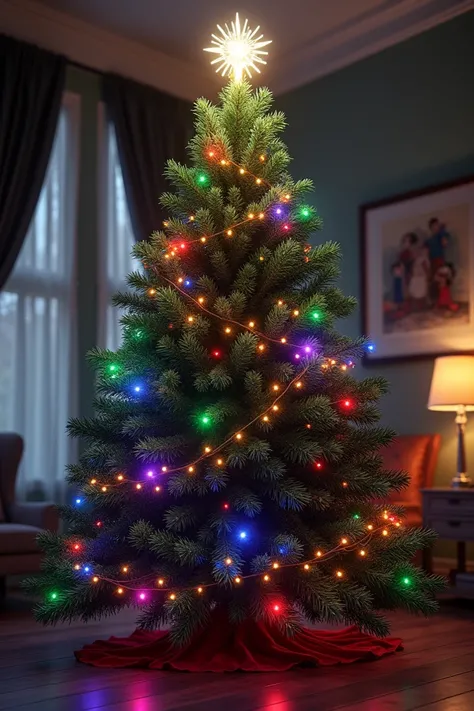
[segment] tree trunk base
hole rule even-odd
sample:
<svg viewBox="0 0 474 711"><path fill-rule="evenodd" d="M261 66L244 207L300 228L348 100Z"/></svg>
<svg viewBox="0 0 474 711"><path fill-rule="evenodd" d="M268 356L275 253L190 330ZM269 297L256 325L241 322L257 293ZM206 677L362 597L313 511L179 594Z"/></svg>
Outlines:
<svg viewBox="0 0 474 711"><path fill-rule="evenodd" d="M297 666L326 666L372 660L393 653L403 648L399 638L377 638L363 633L353 626L342 630L330 631L303 629L291 637L287 637L276 627L262 621L247 620L236 626L230 625L226 617L217 611L209 625L195 634L188 644L182 647L173 646L168 631L149 632L137 630L126 638L112 637L108 640L99 640L74 653L78 661L97 667L116 668L135 667L165 670L196 672L232 672L237 671L256 672L285 671Z"/></svg>

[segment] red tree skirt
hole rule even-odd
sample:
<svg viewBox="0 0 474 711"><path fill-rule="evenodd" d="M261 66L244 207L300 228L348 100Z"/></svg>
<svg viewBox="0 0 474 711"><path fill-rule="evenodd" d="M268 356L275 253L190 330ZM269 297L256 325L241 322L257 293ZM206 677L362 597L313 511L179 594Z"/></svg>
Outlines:
<svg viewBox="0 0 474 711"><path fill-rule="evenodd" d="M299 665L309 666L345 664L378 658L402 649L401 640L396 638L381 639L362 633L354 626L338 631L323 631L304 629L292 637L287 637L276 627L250 620L233 627L226 621L215 619L212 625L198 632L186 646L178 648L171 645L168 631L148 632L137 630L126 638L112 637L108 640L97 641L75 652L76 659L91 666L114 668L135 667L195 672L231 672L235 671L258 672L283 671Z"/></svg>

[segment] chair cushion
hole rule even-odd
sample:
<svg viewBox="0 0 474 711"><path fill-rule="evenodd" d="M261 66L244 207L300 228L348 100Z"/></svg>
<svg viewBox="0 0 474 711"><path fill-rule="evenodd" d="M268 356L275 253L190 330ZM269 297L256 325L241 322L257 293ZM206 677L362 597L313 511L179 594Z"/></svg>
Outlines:
<svg viewBox="0 0 474 711"><path fill-rule="evenodd" d="M397 438L386 447L381 450L385 468L391 470L404 470L410 475L410 481L408 487L398 492L394 492L390 497L392 503L408 506L421 506L421 494L420 489L425 486L426 469L432 437L431 435L405 435Z"/></svg>
<svg viewBox="0 0 474 711"><path fill-rule="evenodd" d="M9 554L16 554L37 553L39 549L36 538L42 529L31 526L15 523L0 523L0 555Z"/></svg>

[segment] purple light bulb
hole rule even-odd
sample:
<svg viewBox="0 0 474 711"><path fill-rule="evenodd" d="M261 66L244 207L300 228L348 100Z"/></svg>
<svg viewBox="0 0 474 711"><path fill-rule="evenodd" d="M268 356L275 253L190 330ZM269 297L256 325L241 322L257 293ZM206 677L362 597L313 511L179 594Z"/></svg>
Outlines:
<svg viewBox="0 0 474 711"><path fill-rule="evenodd" d="M154 476L154 472L151 470L150 469L147 473L147 476L151 478Z"/></svg>

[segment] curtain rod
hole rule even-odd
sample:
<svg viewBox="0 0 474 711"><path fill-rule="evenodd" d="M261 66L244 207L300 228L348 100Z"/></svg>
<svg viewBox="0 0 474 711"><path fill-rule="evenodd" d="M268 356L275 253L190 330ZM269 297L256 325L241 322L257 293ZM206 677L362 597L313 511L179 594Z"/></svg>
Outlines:
<svg viewBox="0 0 474 711"><path fill-rule="evenodd" d="M66 58L68 66L72 66L101 76L105 75L105 71L101 70L95 68L80 62Z"/></svg>

